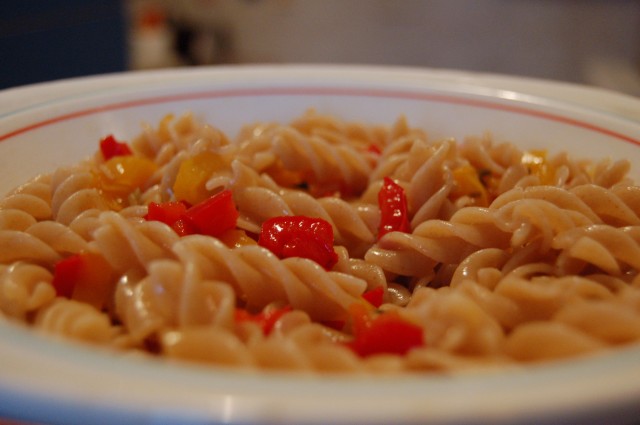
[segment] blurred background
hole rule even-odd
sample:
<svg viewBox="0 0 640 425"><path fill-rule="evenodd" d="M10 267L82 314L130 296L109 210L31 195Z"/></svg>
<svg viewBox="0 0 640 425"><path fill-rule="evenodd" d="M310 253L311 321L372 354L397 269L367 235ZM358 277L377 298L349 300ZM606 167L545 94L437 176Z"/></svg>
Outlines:
<svg viewBox="0 0 640 425"><path fill-rule="evenodd" d="M534 77L594 85L640 96L640 1L636 0L1 0L0 5L0 88L70 77L133 70L228 64L280 63L332 63L397 65L464 70Z"/></svg>

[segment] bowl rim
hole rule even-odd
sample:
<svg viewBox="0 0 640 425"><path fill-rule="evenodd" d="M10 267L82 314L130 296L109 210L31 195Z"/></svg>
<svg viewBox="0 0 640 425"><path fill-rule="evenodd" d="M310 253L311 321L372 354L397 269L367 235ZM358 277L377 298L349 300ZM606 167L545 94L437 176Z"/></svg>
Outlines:
<svg viewBox="0 0 640 425"><path fill-rule="evenodd" d="M530 104L544 104L555 103L614 116L636 122L640 122L640 98L610 89L572 82L486 72L412 66L349 64L321 64L263 64L223 65L181 68L169 68L118 72L67 78L12 87L0 90L0 120L13 114L74 98L113 93L119 90L133 91L137 89L161 88L168 84L188 86L213 77L254 78L258 77L275 83L282 82L283 75L293 75L319 83L328 80L361 78L379 80L383 78L403 79L414 82L427 82L433 85L443 85L449 90L456 88L465 93L473 92L499 98L517 100Z"/></svg>

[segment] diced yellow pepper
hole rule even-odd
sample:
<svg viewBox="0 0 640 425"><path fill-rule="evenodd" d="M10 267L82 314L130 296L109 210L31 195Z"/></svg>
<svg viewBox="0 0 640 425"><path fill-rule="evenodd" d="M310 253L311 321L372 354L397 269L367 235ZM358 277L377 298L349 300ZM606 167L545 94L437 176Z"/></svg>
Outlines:
<svg viewBox="0 0 640 425"><path fill-rule="evenodd" d="M219 154L209 151L205 151L183 161L180 166L173 187L174 195L177 200L182 200L194 205L206 199L213 194L206 189L206 183L215 172L228 166L226 160Z"/></svg>
<svg viewBox="0 0 640 425"><path fill-rule="evenodd" d="M529 173L538 177L541 184L552 184L555 173L555 168L547 161L547 152L544 150L532 150L524 153L521 160L522 164L526 166L529 171Z"/></svg>
<svg viewBox="0 0 640 425"><path fill-rule="evenodd" d="M451 194L454 199L457 199L463 196L467 196L473 200L473 204L479 206L489 206L489 198L487 190L480 180L477 170L470 165L465 165L453 170L453 175L456 185Z"/></svg>
<svg viewBox="0 0 640 425"><path fill-rule="evenodd" d="M304 182L302 173L298 171L294 171L286 169L281 163L277 163L264 170L266 171L264 172L269 175L278 185L285 187L293 187L300 184Z"/></svg>
<svg viewBox="0 0 640 425"><path fill-rule="evenodd" d="M136 189L143 189L157 169L157 165L151 160L141 156L130 155L124 156L116 156L110 159L101 165L97 175L99 188L107 195L117 199L124 199Z"/></svg>

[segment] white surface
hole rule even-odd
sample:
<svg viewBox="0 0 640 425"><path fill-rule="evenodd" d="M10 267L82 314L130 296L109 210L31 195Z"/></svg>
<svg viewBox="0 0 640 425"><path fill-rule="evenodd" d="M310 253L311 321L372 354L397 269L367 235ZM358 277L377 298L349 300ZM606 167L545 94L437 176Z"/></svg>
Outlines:
<svg viewBox="0 0 640 425"><path fill-rule="evenodd" d="M577 82L585 81L585 69L591 59L601 57L628 61L635 65L637 76L640 57L640 2L629 0L602 1L478 0L470 2L466 0L397 1L381 0L350 1L338 0L307 1L303 0L249 1L220 0L134 0L134 4L162 4L172 19L205 34L218 30L228 38L228 52L217 60L231 59L239 63L312 63L389 64L461 69L531 76Z"/></svg>
<svg viewBox="0 0 640 425"><path fill-rule="evenodd" d="M350 118L390 123L403 112L412 124L424 126L434 136L463 136L491 130L496 137L520 144L566 150L584 156L625 157L640 165L640 100L597 90L561 84L504 77L411 69L319 67L247 67L166 71L89 78L10 90L0 94L0 189L2 193L33 175L66 163L72 163L94 151L101 136L112 132L125 139L137 134L141 120L155 125L165 113L190 110L232 133L243 123L261 119L290 119L309 107ZM165 364L47 340L14 325L0 324L0 415L58 423L206 424L225 423L286 423L290 424L333 423L509 424L540 423L594 424L629 423L637 418L640 401L640 346L606 356L528 369L456 377L422 376L375 378L293 376L284 374L257 375L193 366Z"/></svg>

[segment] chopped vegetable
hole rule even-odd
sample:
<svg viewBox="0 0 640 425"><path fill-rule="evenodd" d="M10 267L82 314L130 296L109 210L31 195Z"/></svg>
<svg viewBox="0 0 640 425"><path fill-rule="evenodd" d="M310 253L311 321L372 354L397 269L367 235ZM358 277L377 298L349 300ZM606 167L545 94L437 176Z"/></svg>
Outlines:
<svg viewBox="0 0 640 425"><path fill-rule="evenodd" d="M145 220L153 220L160 221L170 226L181 236L192 234L201 234L218 237L235 228L239 214L233 201L231 190L225 190L208 198L201 202L191 207L184 201L157 203L151 202L148 207L148 211L145 216Z"/></svg>
<svg viewBox="0 0 640 425"><path fill-rule="evenodd" d="M382 152L381 148L375 144L374 145L373 143L368 146L367 151L375 154L380 155Z"/></svg>
<svg viewBox="0 0 640 425"><path fill-rule="evenodd" d="M122 142L118 142L113 135L108 135L100 141L100 149L103 157L105 161L110 159L116 156L123 156L132 155L132 152L130 148L126 143Z"/></svg>
<svg viewBox="0 0 640 425"><path fill-rule="evenodd" d="M227 163L221 155L210 151L204 151L190 158L185 159L180 165L173 187L174 195L176 199L183 200L194 205L206 199L211 196L211 192L205 187L207 182L215 172L226 167Z"/></svg>
<svg viewBox="0 0 640 425"><path fill-rule="evenodd" d="M275 325L280 318L293 309L289 305L281 308L266 309L258 314L253 314L242 308L236 308L235 313L235 319L236 323L249 322L256 322L260 327L265 335L269 335L272 331Z"/></svg>
<svg viewBox="0 0 640 425"><path fill-rule="evenodd" d="M381 214L381 218L378 235L378 239L390 232L396 231L407 232L411 232L408 216L408 212L407 201L404 189L390 178L386 176L383 181L383 185L378 194L378 202Z"/></svg>
<svg viewBox="0 0 640 425"><path fill-rule="evenodd" d="M72 255L56 263L52 283L58 296L69 298L88 303L99 309L101 309L107 301L115 283L115 279L111 268L104 258L99 254L88 252L84 252Z"/></svg>
<svg viewBox="0 0 640 425"><path fill-rule="evenodd" d="M194 226L189 221L184 219L184 216L188 209L188 203L181 201L177 201L175 202L169 202L159 203L151 202L148 206L148 212L144 218L148 220L160 221L172 227L175 232L182 236L193 234L197 232Z"/></svg>
<svg viewBox="0 0 640 425"><path fill-rule="evenodd" d="M300 188L302 184L306 186L306 182L304 180L303 175L300 171L295 171L285 168L281 162L277 162L266 169L265 168L264 173L268 175L279 185L285 187L296 187Z"/></svg>
<svg viewBox="0 0 640 425"><path fill-rule="evenodd" d="M404 355L412 349L424 345L424 339L421 327L404 319L397 313L393 311L381 313L373 312L361 303L354 303L350 309L354 339L347 345L362 358L377 354L391 354Z"/></svg>
<svg viewBox="0 0 640 425"><path fill-rule="evenodd" d="M171 226L174 231L180 236L184 236L198 233L198 230L193 223L183 217L175 221Z"/></svg>
<svg viewBox="0 0 640 425"><path fill-rule="evenodd" d="M115 156L108 160L100 167L98 175L99 185L103 192L111 197L124 199L135 190L144 188L144 187L157 169L157 165L151 160L141 156L131 155L125 156Z"/></svg>
<svg viewBox="0 0 640 425"><path fill-rule="evenodd" d="M472 165L464 165L453 170L453 177L456 184L450 195L455 199L465 196L469 197L473 201L473 205L485 207L489 205L489 197L487 189L483 183L477 170Z"/></svg>
<svg viewBox="0 0 640 425"><path fill-rule="evenodd" d="M263 223L258 243L271 251L280 258L299 257L307 258L316 262L329 271L338 262L338 257L333 247L334 236L331 224L323 219L304 216L280 216L269 219Z"/></svg>
<svg viewBox="0 0 640 425"><path fill-rule="evenodd" d="M232 192L229 190L224 190L193 206L184 213L183 219L193 225L197 233L218 237L228 230L235 228L239 214L232 197Z"/></svg>
<svg viewBox="0 0 640 425"><path fill-rule="evenodd" d="M540 180L540 184L552 184L555 173L554 167L547 161L547 152L544 150L532 150L524 153L521 160L522 164L526 166L530 174L537 176Z"/></svg>
<svg viewBox="0 0 640 425"><path fill-rule="evenodd" d="M381 286L375 288L364 293L362 296L365 300L377 308L381 306L384 300L384 295L385 291L383 287Z"/></svg>
<svg viewBox="0 0 640 425"><path fill-rule="evenodd" d="M178 220L181 218L188 208L188 204L181 201L177 201L175 202L167 202L161 203L151 202L148 206L148 211L144 218L148 220L160 221L171 226Z"/></svg>

